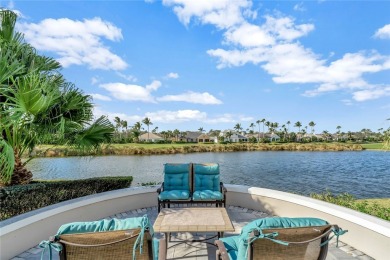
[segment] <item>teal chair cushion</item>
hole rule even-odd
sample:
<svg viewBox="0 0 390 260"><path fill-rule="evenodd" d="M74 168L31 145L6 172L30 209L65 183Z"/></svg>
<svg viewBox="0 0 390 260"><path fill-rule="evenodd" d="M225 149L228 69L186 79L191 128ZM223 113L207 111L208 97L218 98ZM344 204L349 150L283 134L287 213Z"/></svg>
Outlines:
<svg viewBox="0 0 390 260"><path fill-rule="evenodd" d="M165 200L185 200L189 199L189 191L187 190L174 190L170 191L164 191L160 193L158 197L160 201Z"/></svg>
<svg viewBox="0 0 390 260"><path fill-rule="evenodd" d="M190 171L190 164L165 164L164 167L164 191L180 190L184 190L189 191L190 189L189 185Z"/></svg>
<svg viewBox="0 0 390 260"><path fill-rule="evenodd" d="M237 259L238 247L239 236L238 235L236 236L232 236L224 238L220 238L221 241L223 242L228 254L229 258L229 259L233 260Z"/></svg>
<svg viewBox="0 0 390 260"><path fill-rule="evenodd" d="M194 164L194 181L195 179L194 187L194 191L200 191L207 190L216 191L220 191L220 175L219 164Z"/></svg>
<svg viewBox="0 0 390 260"><path fill-rule="evenodd" d="M99 232L110 231L131 229L140 228L145 229L149 229L150 234L153 236L154 230L153 232L153 227L150 223L148 218L146 215L142 217L129 218L125 219L112 219L108 220L106 219L97 221L85 222L75 222L62 225L57 232L57 236L65 234L85 233L90 232Z"/></svg>
<svg viewBox="0 0 390 260"><path fill-rule="evenodd" d="M152 248L153 246L153 258L154 260L158 260L159 252L159 239L154 238L153 241Z"/></svg>
<svg viewBox="0 0 390 260"><path fill-rule="evenodd" d="M196 191L193 193L193 197L192 197L194 201L201 201L206 200L204 201L217 200L221 200L223 199L223 195L222 193L218 191L205 190L203 191Z"/></svg>
<svg viewBox="0 0 390 260"><path fill-rule="evenodd" d="M237 253L229 252L230 259L246 259L246 254L248 245L247 240L251 232L256 229L286 228L302 227L313 226L321 226L326 225L329 223L321 219L315 218L292 218L274 217L272 218L265 218L256 220L251 222L243 227L241 232L239 236L232 237L232 239L226 240L230 237L220 239L223 241L226 248L231 248L231 251L237 250Z"/></svg>

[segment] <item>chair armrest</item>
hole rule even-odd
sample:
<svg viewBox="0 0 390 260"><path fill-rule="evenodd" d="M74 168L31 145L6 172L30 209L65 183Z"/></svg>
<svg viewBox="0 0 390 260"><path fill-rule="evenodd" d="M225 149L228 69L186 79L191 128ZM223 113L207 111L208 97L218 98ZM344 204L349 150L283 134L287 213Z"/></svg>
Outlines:
<svg viewBox="0 0 390 260"><path fill-rule="evenodd" d="M220 188L222 193L226 193L227 191L226 187L224 186L223 182L220 182Z"/></svg>
<svg viewBox="0 0 390 260"><path fill-rule="evenodd" d="M161 260L165 260L166 258L167 248L166 243L166 239L164 238L160 238L159 241L159 250L158 259Z"/></svg>
<svg viewBox="0 0 390 260"><path fill-rule="evenodd" d="M163 192L164 183L163 181L161 185L158 189L157 187L157 193L160 194L161 192L162 190Z"/></svg>
<svg viewBox="0 0 390 260"><path fill-rule="evenodd" d="M226 248L221 240L217 240L214 242L218 249L217 251L217 255L221 258L219 259L225 260L229 260L229 256L227 252Z"/></svg>

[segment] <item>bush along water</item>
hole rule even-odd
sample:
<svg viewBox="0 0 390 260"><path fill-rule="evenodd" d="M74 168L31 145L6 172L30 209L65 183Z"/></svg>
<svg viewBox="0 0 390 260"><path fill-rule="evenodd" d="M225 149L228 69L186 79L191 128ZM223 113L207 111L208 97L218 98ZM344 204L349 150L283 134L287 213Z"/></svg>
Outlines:
<svg viewBox="0 0 390 260"><path fill-rule="evenodd" d="M371 215L385 220L390 221L390 207L386 207L382 206L377 203L369 203L367 200L359 201L353 196L347 193L343 193L338 195L335 195L328 191L318 194L315 193L310 195L313 198L321 200L335 204L345 207Z"/></svg>

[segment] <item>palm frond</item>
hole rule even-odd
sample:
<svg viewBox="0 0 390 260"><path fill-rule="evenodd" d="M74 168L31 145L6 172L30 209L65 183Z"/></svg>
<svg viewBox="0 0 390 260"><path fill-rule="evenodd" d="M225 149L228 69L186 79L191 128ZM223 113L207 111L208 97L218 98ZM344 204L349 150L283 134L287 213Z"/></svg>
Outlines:
<svg viewBox="0 0 390 260"><path fill-rule="evenodd" d="M87 128L79 132L75 135L74 142L75 145L83 149L89 149L98 148L100 144L110 141L113 135L115 129L111 122L110 122L106 116L102 116Z"/></svg>
<svg viewBox="0 0 390 260"><path fill-rule="evenodd" d="M0 177L2 182L6 184L10 182L14 169L15 161L14 152L12 146L7 143L4 139L0 139Z"/></svg>

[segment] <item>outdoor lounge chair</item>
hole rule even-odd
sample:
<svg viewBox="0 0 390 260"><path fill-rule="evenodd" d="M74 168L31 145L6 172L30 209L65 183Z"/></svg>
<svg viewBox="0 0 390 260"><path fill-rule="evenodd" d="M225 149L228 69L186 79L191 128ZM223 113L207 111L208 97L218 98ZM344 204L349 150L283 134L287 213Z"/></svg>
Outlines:
<svg viewBox="0 0 390 260"><path fill-rule="evenodd" d="M192 201L200 203L216 203L217 207L220 206L226 206L226 189L220 181L220 171L219 164L215 163L202 164L194 163L193 166L193 188Z"/></svg>
<svg viewBox="0 0 390 260"><path fill-rule="evenodd" d="M192 164L188 163L184 164L175 164L165 163L164 166L164 181L161 186L161 187L157 189L158 197L158 212L160 212L160 208L166 205L169 207L171 203L187 203L191 201L191 174Z"/></svg>
<svg viewBox="0 0 390 260"><path fill-rule="evenodd" d="M249 259L301 259L310 260L318 259L325 260L328 249L329 234L333 232L337 237L347 232L334 225L329 225L325 220L314 218L278 218L269 218L259 219L252 222L243 227L241 235L223 238L214 242L217 246L217 259L236 259L240 260Z"/></svg>
<svg viewBox="0 0 390 260"><path fill-rule="evenodd" d="M127 259L140 260L165 259L166 253L165 239L153 239L154 231L146 215L142 217L122 219L115 219L87 222L76 222L62 225L55 236L51 237L49 241L42 241L40 246L44 248L42 255L43 257L46 250L49 249L49 259L52 259L52 249L58 250L61 260L80 260L111 259L121 260Z"/></svg>

